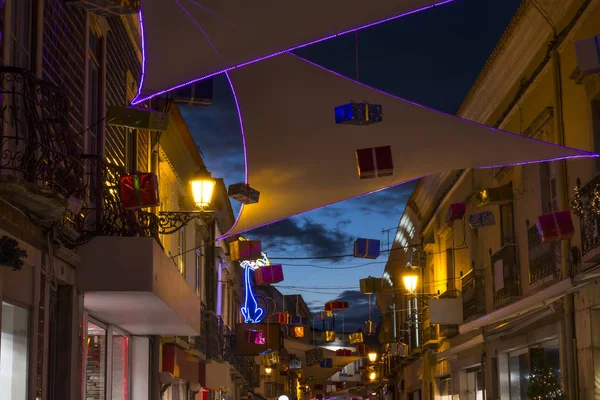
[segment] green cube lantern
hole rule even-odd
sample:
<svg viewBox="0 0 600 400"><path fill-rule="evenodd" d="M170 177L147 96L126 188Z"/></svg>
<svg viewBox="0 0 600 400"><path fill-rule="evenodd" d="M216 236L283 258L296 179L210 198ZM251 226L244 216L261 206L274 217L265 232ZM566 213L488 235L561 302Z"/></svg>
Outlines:
<svg viewBox="0 0 600 400"><path fill-rule="evenodd" d="M360 292L363 294L374 294L382 291L382 279L369 276L369 277L360 280Z"/></svg>

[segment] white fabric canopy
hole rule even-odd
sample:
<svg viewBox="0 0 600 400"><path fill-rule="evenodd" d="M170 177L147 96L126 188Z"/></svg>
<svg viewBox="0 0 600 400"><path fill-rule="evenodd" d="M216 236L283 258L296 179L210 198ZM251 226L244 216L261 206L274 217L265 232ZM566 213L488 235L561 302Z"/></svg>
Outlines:
<svg viewBox="0 0 600 400"><path fill-rule="evenodd" d="M455 0L377 0L371 3L363 0L262 0L258 1L238 0L144 0L140 17L142 27L144 62L144 72L139 94L132 103L136 104L158 93L165 92L188 83L280 53L360 28L393 19Z"/></svg>
<svg viewBox="0 0 600 400"><path fill-rule="evenodd" d="M495 129L417 105L353 81L288 53L229 72L239 110L245 140L247 184L260 191L260 202L242 207L236 223L226 236L240 233L327 205L373 192L435 173L466 168L480 168L581 157L595 157L593 153L563 147ZM371 179L358 179L355 150L387 145L393 149L394 176ZM365 126L335 124L334 108L352 100L380 104L383 108L383 122Z"/></svg>

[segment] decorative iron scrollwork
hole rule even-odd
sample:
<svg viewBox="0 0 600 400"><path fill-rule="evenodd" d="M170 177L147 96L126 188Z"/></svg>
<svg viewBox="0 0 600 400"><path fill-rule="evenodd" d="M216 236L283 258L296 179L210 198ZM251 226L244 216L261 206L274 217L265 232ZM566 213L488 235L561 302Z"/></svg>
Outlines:
<svg viewBox="0 0 600 400"><path fill-rule="evenodd" d="M176 232L195 218L201 218L207 226L212 222L216 212L212 210L205 210L203 211L194 211L184 212L180 211L172 212L159 212L158 219L158 232L161 234L171 234Z"/></svg>
<svg viewBox="0 0 600 400"><path fill-rule="evenodd" d="M81 187L84 168L80 158L80 149L77 136L70 126L68 120L70 104L68 97L56 87L39 79L28 71L19 68L0 66L0 96L2 103L0 118L0 171L10 171L9 176L14 179L37 183L67 198Z"/></svg>

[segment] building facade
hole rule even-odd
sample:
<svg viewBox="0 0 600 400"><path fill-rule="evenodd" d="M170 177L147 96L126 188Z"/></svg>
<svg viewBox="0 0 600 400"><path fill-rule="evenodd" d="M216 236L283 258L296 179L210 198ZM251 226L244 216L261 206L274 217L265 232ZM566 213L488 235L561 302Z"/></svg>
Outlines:
<svg viewBox="0 0 600 400"><path fill-rule="evenodd" d="M234 217L223 180L217 179L209 212L197 212L189 183L205 166L177 105L176 99L205 106L211 103L195 90L193 102L184 95L158 99L137 109L127 108L141 81L142 57L138 17L139 1L7 0L0 4L2 124L0 128L0 328L0 399L165 399L190 398L238 399L255 385L253 359L236 355L229 343L238 320L241 289L239 271L228 261L228 243L217 239L233 225ZM160 201L148 207L126 207L121 192L121 180L137 172L155 174Z"/></svg>
<svg viewBox="0 0 600 400"><path fill-rule="evenodd" d="M423 178L418 184L400 220L395 241L383 276L386 289L377 299L390 333L402 345L386 345L390 359L389 380L394 383L396 399L527 399L539 392L540 386L560 388L568 399L596 399L600 394L598 379L600 360L595 349L598 328L597 239L598 214L595 208L598 162L592 159L520 165L484 170L455 171ZM587 67L580 40L597 40L600 30L600 7L598 1L576 0L556 2L523 2L458 112L458 116L525 136L572 147L598 152L600 148L600 73ZM539 216L570 210L574 235L564 240L541 240L537 225ZM406 276L417 276L416 292L408 292L402 279ZM464 204L463 216L452 204Z"/></svg>

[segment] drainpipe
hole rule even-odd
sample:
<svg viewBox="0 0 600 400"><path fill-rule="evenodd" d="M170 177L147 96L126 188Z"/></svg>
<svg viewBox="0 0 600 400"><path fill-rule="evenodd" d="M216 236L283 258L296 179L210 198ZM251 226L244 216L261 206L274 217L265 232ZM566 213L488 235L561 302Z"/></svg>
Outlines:
<svg viewBox="0 0 600 400"><path fill-rule="evenodd" d="M563 360L565 360L562 371L565 376L565 390L568 398L574 399L578 398L576 389L577 387L575 376L574 337L574 293L569 293L564 298L564 319L562 322L561 335L563 339L561 345L561 351ZM553 76L554 118L555 144L564 145L564 133L562 101L562 84L560 56L556 45L551 54ZM558 194L559 209L564 210L568 209L568 198L567 165L565 160L556 162L556 175ZM570 246L570 240L561 240L561 279L571 277L572 273L568 257Z"/></svg>

